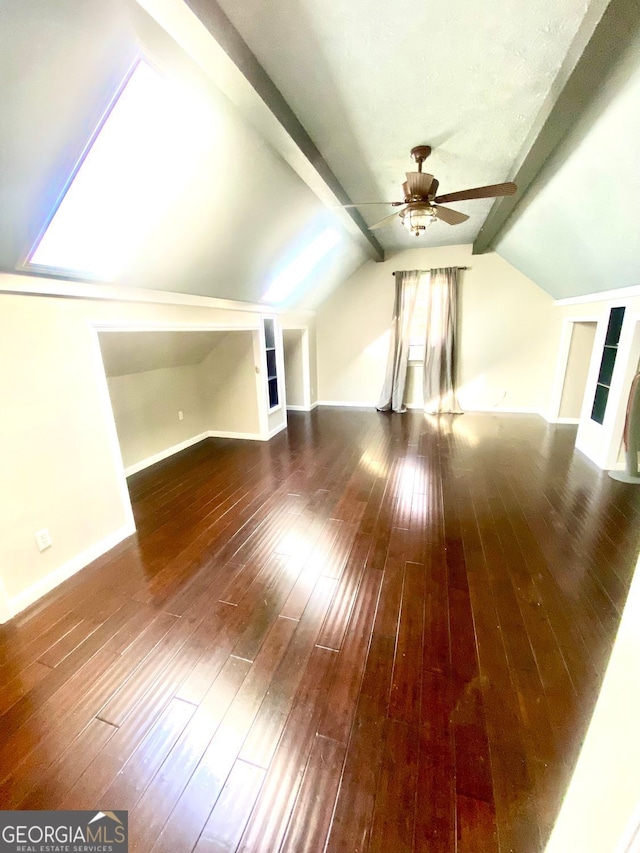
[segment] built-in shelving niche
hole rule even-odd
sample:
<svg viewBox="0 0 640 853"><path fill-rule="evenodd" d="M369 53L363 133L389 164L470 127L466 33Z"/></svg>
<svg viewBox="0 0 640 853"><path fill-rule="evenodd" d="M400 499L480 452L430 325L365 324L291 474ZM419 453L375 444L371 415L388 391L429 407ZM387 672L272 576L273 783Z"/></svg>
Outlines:
<svg viewBox="0 0 640 853"><path fill-rule="evenodd" d="M591 415L591 420L603 425L608 401L610 388L617 354L619 341L626 307L614 307L610 312L605 343L603 350Z"/></svg>
<svg viewBox="0 0 640 853"><path fill-rule="evenodd" d="M279 406L279 397L278 380L276 350L275 323L273 318L263 318L265 346L269 407L270 411Z"/></svg>

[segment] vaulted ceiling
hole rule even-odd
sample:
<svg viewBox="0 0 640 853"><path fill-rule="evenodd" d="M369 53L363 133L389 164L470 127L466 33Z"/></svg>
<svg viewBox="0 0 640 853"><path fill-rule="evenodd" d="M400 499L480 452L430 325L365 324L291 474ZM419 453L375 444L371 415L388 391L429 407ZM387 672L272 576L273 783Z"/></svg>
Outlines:
<svg viewBox="0 0 640 853"><path fill-rule="evenodd" d="M197 176L116 283L258 302L270 284L322 228L335 227L343 238L294 296L293 302L311 308L367 259L417 244L397 222L371 233L365 228L391 211L385 207L363 207L352 215L334 207L337 203L398 199L404 172L414 168L408 153L415 144L430 144L434 151L425 165L445 192L517 178L523 192L511 202L473 201L453 205L471 218L459 227L437 222L421 239L423 246L486 241L555 296L594 291L602 277L581 286L584 276L572 274L571 256L587 244L602 265L613 252L624 255L622 287L635 283L629 238L638 212L620 193L612 206L606 204L609 148L616 157L615 138L633 136L626 91L640 60L631 34L640 30L638 6L633 0L503 0L480 5L472 0L348 0L217 0L4 0L0 8L0 218L0 269L14 273L34 242L107 104L136 56L145 55L166 74L203 93L217 122L218 137ZM614 118L615 133L597 131L597 118L579 98L562 101L575 77L588 48L594 53L605 105L624 99ZM598 166L599 204L589 206L571 192L595 160L596 142L578 170L555 179L592 132L606 149ZM622 182L634 148L630 141L618 148L614 180ZM564 266L561 288L547 258ZM596 228L605 206L608 228ZM605 78L610 72L617 82L613 89ZM619 21L607 23L615 6ZM621 241L616 216L625 224Z"/></svg>
<svg viewBox="0 0 640 853"><path fill-rule="evenodd" d="M434 151L423 167L439 179L441 193L508 180L521 150L555 84L562 65L590 8L601 12L602 3L579 0L497 0L480 4L473 0L395 0L323 0L322 4L311 0L219 0L222 7L303 124L353 201L401 200L405 172L416 169L408 154L413 146L429 143ZM427 245L472 243L492 204L491 199L453 205L471 218L462 225L434 224L420 242ZM375 233L385 249L415 248L416 239L396 221ZM392 209L378 206L361 208L368 223L375 223Z"/></svg>

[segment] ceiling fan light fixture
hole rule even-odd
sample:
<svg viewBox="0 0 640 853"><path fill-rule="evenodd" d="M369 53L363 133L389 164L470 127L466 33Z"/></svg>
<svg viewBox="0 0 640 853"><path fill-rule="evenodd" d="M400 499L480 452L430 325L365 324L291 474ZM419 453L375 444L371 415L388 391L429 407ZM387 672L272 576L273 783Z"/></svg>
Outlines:
<svg viewBox="0 0 640 853"><path fill-rule="evenodd" d="M416 205L414 204L402 211L400 215L403 226L411 233L417 237L427 229L431 224L437 220L436 211L429 205Z"/></svg>

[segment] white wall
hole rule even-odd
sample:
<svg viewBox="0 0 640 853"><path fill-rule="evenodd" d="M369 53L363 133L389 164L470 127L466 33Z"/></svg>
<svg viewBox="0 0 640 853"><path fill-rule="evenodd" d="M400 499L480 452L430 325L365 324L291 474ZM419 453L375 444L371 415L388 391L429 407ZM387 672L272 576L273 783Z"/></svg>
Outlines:
<svg viewBox="0 0 640 853"><path fill-rule="evenodd" d="M280 316L280 325L283 332L289 329L302 330L306 331L308 341L309 367L309 383L310 405L315 404L318 400L318 376L317 353L316 314L286 312L288 313Z"/></svg>
<svg viewBox="0 0 640 853"><path fill-rule="evenodd" d="M0 421L0 442L3 448L2 481L0 497L0 572L14 613L134 530L96 335L77 305L64 300L1 296L0 301L0 396L3 412ZM50 528L53 546L39 554L33 534L42 527Z"/></svg>
<svg viewBox="0 0 640 853"><path fill-rule="evenodd" d="M216 329L220 330L259 329L260 314L249 305L238 311L238 304L186 298L186 304L158 304L147 301L153 294L128 289L121 302L113 298L113 289L77 285L105 299L80 299L12 294L7 292L31 286L27 277L0 274L0 398L2 405L0 440L3 450L0 496L0 621L16 613L134 531L122 460L95 327ZM258 401L254 410L242 404L252 418L260 405L250 338L258 332L247 332L237 361L237 383L230 390L225 411L236 411L232 392L247 388L251 376L253 398ZM53 546L40 554L33 535L40 528L49 527ZM44 286L46 279L31 283L34 288Z"/></svg>
<svg viewBox="0 0 640 853"><path fill-rule="evenodd" d="M602 687L583 747L557 821L545 853L626 853L627 848L619 844L640 802L640 677L640 572L637 567Z"/></svg>
<svg viewBox="0 0 640 853"><path fill-rule="evenodd" d="M234 332L226 335L197 368L197 379L203 406L203 413L206 429L216 434L229 434L237 437L261 438L258 402L258 395L262 393L262 387L256 381L253 336L253 332Z"/></svg>
<svg viewBox="0 0 640 853"><path fill-rule="evenodd" d="M469 266L461 275L459 384L462 407L471 410L540 411L546 409L554 368L560 325L552 298L495 253L471 256L471 245L402 251L381 264L368 263L331 295L317 310L319 397L322 401L376 405L385 371L394 294L393 270L424 269L452 266ZM414 382L416 393L408 404L420 404L420 382Z"/></svg>
<svg viewBox="0 0 640 853"><path fill-rule="evenodd" d="M305 407L303 361L303 330L283 330L283 345L286 395L287 406L300 408Z"/></svg>
<svg viewBox="0 0 640 853"><path fill-rule="evenodd" d="M202 435L207 428L203 404L200 393L198 365L185 365L110 377L108 381L109 390L124 466L128 469L177 445ZM179 420L179 412L183 413L183 419Z"/></svg>
<svg viewBox="0 0 640 853"><path fill-rule="evenodd" d="M559 389L563 381L568 349L567 332L573 321L591 320L597 323L592 356L585 388L584 401L575 446L602 469L624 468L624 464L620 460L620 449L629 390L640 358L640 296L633 295L634 291L629 291L628 297L604 294L597 301L571 300L561 302L556 305L557 314L564 322L563 340L558 354L553 396L559 400ZM592 421L590 417L610 309L623 304L626 309L604 422L600 424Z"/></svg>
<svg viewBox="0 0 640 853"><path fill-rule="evenodd" d="M597 323L591 322L575 322L573 326L559 410L559 418L579 419L583 405L587 380L592 356Z"/></svg>

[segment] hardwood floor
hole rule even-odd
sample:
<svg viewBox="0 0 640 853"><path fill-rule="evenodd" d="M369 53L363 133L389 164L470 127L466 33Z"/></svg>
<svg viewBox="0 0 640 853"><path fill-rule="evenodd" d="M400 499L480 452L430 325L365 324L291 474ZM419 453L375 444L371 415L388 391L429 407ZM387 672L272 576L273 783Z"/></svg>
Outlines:
<svg viewBox="0 0 640 853"><path fill-rule="evenodd" d="M316 409L312 414L290 414L289 429L266 444L211 439L129 479L138 533L0 630L0 808L128 808L132 850L153 852L332 853L493 853L536 853L544 848L597 697L640 545L640 495L633 487L612 481L573 451L574 427L549 426L535 416L487 415L429 418L416 413L391 416L363 410Z"/></svg>

